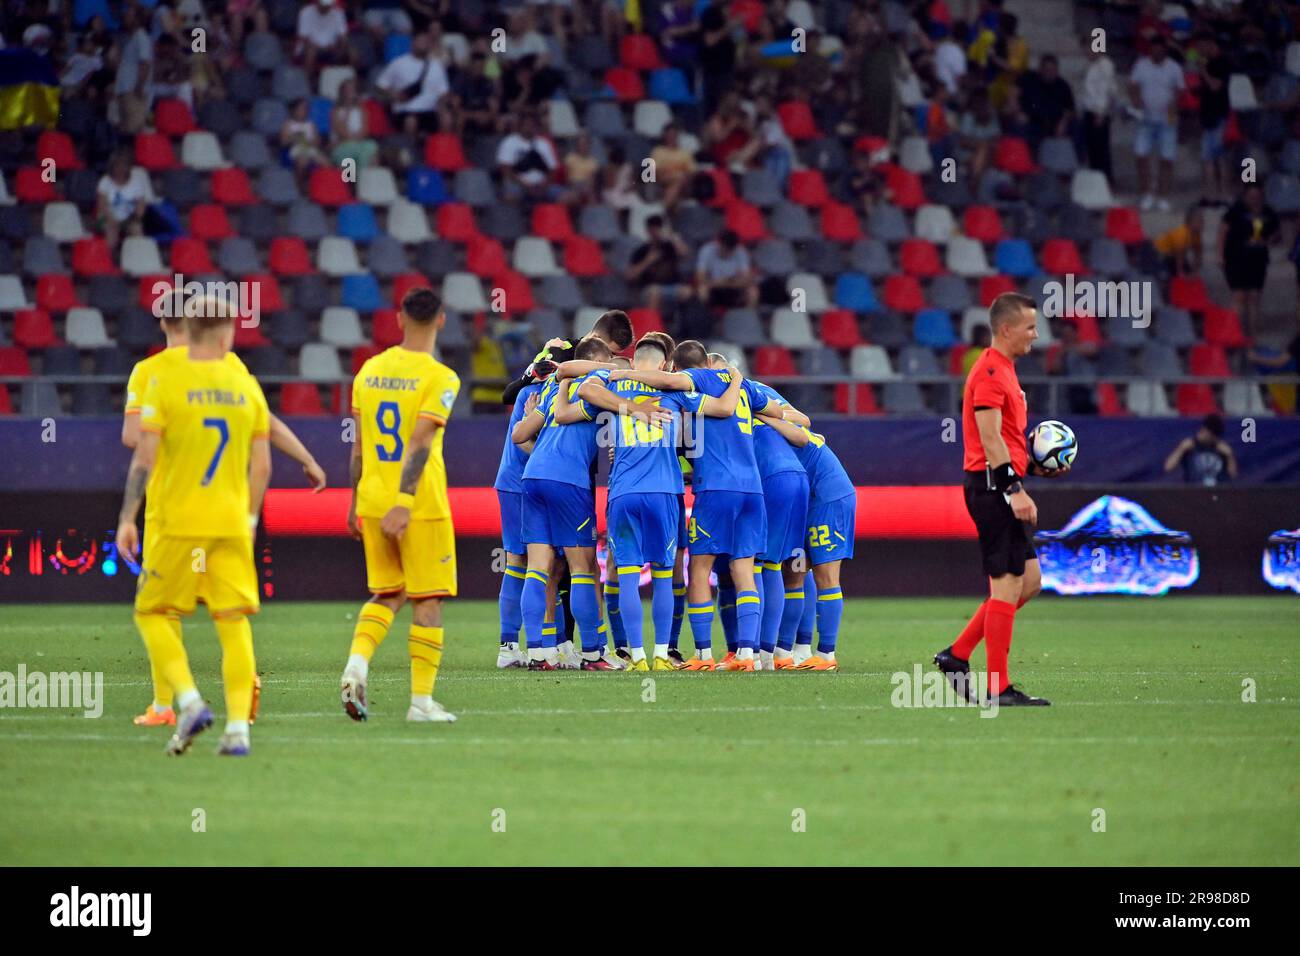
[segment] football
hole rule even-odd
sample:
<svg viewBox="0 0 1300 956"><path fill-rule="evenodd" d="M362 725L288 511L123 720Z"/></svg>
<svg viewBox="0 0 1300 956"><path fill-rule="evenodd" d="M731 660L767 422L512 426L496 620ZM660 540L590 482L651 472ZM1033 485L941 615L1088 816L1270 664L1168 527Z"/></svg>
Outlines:
<svg viewBox="0 0 1300 956"><path fill-rule="evenodd" d="M1035 463L1045 470L1052 471L1070 467L1074 462L1078 449L1078 441L1071 428L1060 421L1050 420L1039 423L1032 431L1029 437L1029 445L1030 453Z"/></svg>

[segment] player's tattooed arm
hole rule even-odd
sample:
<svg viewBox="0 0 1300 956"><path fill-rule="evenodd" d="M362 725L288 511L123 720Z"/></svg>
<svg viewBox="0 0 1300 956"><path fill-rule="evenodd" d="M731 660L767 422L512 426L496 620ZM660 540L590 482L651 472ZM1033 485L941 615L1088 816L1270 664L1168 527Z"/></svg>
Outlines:
<svg viewBox="0 0 1300 956"><path fill-rule="evenodd" d="M590 378L583 382L578 391L578 397L598 408L623 415L627 415L639 421L651 424L657 422L669 420L672 416L671 412L652 403L642 403L628 402L609 389L597 378Z"/></svg>
<svg viewBox="0 0 1300 956"><path fill-rule="evenodd" d="M136 446L129 467L115 540L119 553L134 557L138 552L139 541L136 520L156 458L161 436L156 432L141 431L139 441Z"/></svg>
<svg viewBox="0 0 1300 956"><path fill-rule="evenodd" d="M278 450L300 464L314 493L318 493L326 487L326 477L325 473L314 457L288 425L272 413L270 416L270 443Z"/></svg>
<svg viewBox="0 0 1300 956"><path fill-rule="evenodd" d="M434 437L442 424L432 419L423 417L418 419L413 429L403 458L400 476L398 501L386 514L381 522L381 530L389 539L397 540L404 534L410 519L410 505L430 456Z"/></svg>
<svg viewBox="0 0 1300 956"><path fill-rule="evenodd" d="M694 383L690 376L683 372L668 372L660 370L640 370L616 369L610 373L610 381L629 380L637 381L660 390L691 391L695 389Z"/></svg>
<svg viewBox="0 0 1300 956"><path fill-rule="evenodd" d="M810 433L805 426L799 426L784 418L761 414L760 417L764 424L772 427L794 447L803 447L809 444L811 440Z"/></svg>

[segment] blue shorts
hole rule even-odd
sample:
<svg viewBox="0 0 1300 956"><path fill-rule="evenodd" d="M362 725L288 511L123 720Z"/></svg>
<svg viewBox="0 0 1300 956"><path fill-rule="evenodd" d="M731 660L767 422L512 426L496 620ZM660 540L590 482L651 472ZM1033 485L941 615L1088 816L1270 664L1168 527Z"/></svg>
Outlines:
<svg viewBox="0 0 1300 956"><path fill-rule="evenodd" d="M522 510L523 494L498 490L497 494L500 508L503 547L508 554L526 554L522 531Z"/></svg>
<svg viewBox="0 0 1300 956"><path fill-rule="evenodd" d="M679 542L677 535L680 514L678 500L671 493L622 494L609 502L608 517L608 538L612 543L617 566L640 566L648 563L661 567L672 567Z"/></svg>
<svg viewBox="0 0 1300 956"><path fill-rule="evenodd" d="M595 526L594 491L588 486L578 486L548 479L524 478L523 483L522 533L525 544L545 544L554 548L577 547L594 547L596 542Z"/></svg>
<svg viewBox="0 0 1300 956"><path fill-rule="evenodd" d="M1226 154L1226 148L1224 142L1224 136L1226 129L1226 120L1220 122L1218 126L1210 129L1203 130L1201 140L1201 156L1203 161L1210 162L1220 159Z"/></svg>
<svg viewBox="0 0 1300 956"><path fill-rule="evenodd" d="M829 502L813 501L808 510L808 552L811 564L815 566L853 558L856 517L856 493Z"/></svg>
<svg viewBox="0 0 1300 956"><path fill-rule="evenodd" d="M769 477L763 481L765 507L767 523L766 547L761 557L764 562L780 563L803 550L807 529L806 521L809 501L809 485L807 475L802 472L783 472Z"/></svg>
<svg viewBox="0 0 1300 956"><path fill-rule="evenodd" d="M1171 161L1175 159L1177 148L1177 130L1173 125L1167 122L1143 119L1138 125L1133 146L1134 154L1139 157L1145 157L1151 154L1153 150L1158 150L1161 160Z"/></svg>
<svg viewBox="0 0 1300 956"><path fill-rule="evenodd" d="M767 530L763 494L717 490L700 492L696 495L688 535L689 548L696 554L730 555L732 559L756 557L762 553L766 544Z"/></svg>
<svg viewBox="0 0 1300 956"><path fill-rule="evenodd" d="M685 548L688 540L685 498L683 493L682 495L677 495L678 514L677 549Z"/></svg>

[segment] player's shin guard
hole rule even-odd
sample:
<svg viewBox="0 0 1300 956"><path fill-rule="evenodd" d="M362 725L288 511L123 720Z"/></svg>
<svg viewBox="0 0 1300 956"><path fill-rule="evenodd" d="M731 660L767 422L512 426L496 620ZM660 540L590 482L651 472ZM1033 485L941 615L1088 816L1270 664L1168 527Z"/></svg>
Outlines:
<svg viewBox="0 0 1300 956"><path fill-rule="evenodd" d="M829 655L835 652L843 609L842 592L840 587L834 587L818 593L816 612L817 636L817 654L822 655Z"/></svg>
<svg viewBox="0 0 1300 956"><path fill-rule="evenodd" d="M784 602L780 619L777 647L783 651L792 651L795 641L798 628L804 613L805 595L803 588L795 588L783 590Z"/></svg>
<svg viewBox="0 0 1300 956"><path fill-rule="evenodd" d="M813 574L810 570L806 575L804 587L804 603L803 614L797 627L797 644L811 646L814 632L817 601L818 596Z"/></svg>
<svg viewBox="0 0 1300 956"><path fill-rule="evenodd" d="M652 568L652 617L656 655L665 656L672 640L673 620L675 601L671 568Z"/></svg>
<svg viewBox="0 0 1300 956"><path fill-rule="evenodd" d="M517 643L522 625L521 597L526 576L526 568L507 564L502 578L499 596L500 644Z"/></svg>
<svg viewBox="0 0 1300 956"><path fill-rule="evenodd" d="M617 632L615 638L615 646L624 646L634 649L643 649L643 616L639 588L641 568L637 566L624 566L617 569L617 588L621 613L621 626L623 633L623 644L619 644Z"/></svg>
<svg viewBox="0 0 1300 956"><path fill-rule="evenodd" d="M394 612L384 605L368 601L360 610L354 632L350 649L350 655L358 655L368 662L387 635L394 618Z"/></svg>
<svg viewBox="0 0 1300 956"><path fill-rule="evenodd" d="M599 631L602 622L602 618L597 601L594 575L587 573L572 573L570 588L570 607L578 628L583 651L592 651L599 647L601 639Z"/></svg>
<svg viewBox="0 0 1300 956"><path fill-rule="evenodd" d="M214 618L214 626L222 648L222 675L226 706L227 728L233 723L247 725L251 711L253 691L256 670L251 626L246 616L240 614Z"/></svg>
<svg viewBox="0 0 1300 956"><path fill-rule="evenodd" d="M678 645L680 635L685 618L686 600L686 588L684 584L674 583L672 590L673 601L672 612L671 631L669 643L671 648L676 649Z"/></svg>
<svg viewBox="0 0 1300 956"><path fill-rule="evenodd" d="M760 649L772 654L776 647L784 610L785 590L780 563L765 562L763 567L760 636Z"/></svg>
<svg viewBox="0 0 1300 956"><path fill-rule="evenodd" d="M195 690L195 684L181 638L179 622L174 626L164 613L136 613L134 619L144 641L151 664L176 696Z"/></svg>
<svg viewBox="0 0 1300 956"><path fill-rule="evenodd" d="M548 575L544 572L531 569L527 571L521 594L520 605L529 652L539 651L546 646L543 631L547 608L547 597L546 592ZM555 647L553 624L549 647Z"/></svg>
<svg viewBox="0 0 1300 956"><path fill-rule="evenodd" d="M411 692L413 698L431 698L442 656L444 639L444 631L442 627L423 626L411 624L408 637L408 648L411 661Z"/></svg>
<svg viewBox="0 0 1300 956"><path fill-rule="evenodd" d="M754 651L758 650L759 628L761 612L761 598L758 591L754 590L737 591L736 602L736 637L738 649Z"/></svg>
<svg viewBox="0 0 1300 956"><path fill-rule="evenodd" d="M1010 683L1008 675L1008 660L1016 611L1016 605L991 598L986 603L984 629L985 633L988 680L988 692L990 696L997 696Z"/></svg>
<svg viewBox="0 0 1300 956"><path fill-rule="evenodd" d="M614 580L606 581L604 588L604 597L610 633L612 634L614 647L618 648L627 647L629 642L622 612L621 592L622 586L622 571L620 568Z"/></svg>
<svg viewBox="0 0 1300 956"><path fill-rule="evenodd" d="M687 617L689 621L693 638L698 655L703 658L711 656L712 627L714 616L714 607L711 601L707 603L687 604Z"/></svg>

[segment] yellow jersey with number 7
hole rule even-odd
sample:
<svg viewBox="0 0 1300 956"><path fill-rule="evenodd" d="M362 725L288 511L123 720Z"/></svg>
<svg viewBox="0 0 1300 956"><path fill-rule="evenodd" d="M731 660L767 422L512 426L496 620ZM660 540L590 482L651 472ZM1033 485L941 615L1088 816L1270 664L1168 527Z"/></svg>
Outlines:
<svg viewBox="0 0 1300 956"><path fill-rule="evenodd" d="M157 367L146 386L140 409L141 431L160 433L158 461L148 492L160 511L164 535L192 537L248 537L250 451L253 440L269 436L269 412L265 398L255 377L226 360L196 360L178 357Z"/></svg>
<svg viewBox="0 0 1300 956"><path fill-rule="evenodd" d="M460 388L460 380L455 372L429 354L394 346L365 362L353 383L352 411L357 423L357 440L361 441L362 474L357 492L357 515L364 518L381 518L394 506L399 490L403 459L417 420L425 418L445 427ZM450 517L443 449L443 427L435 432L430 454L416 488L412 519L441 519Z"/></svg>

